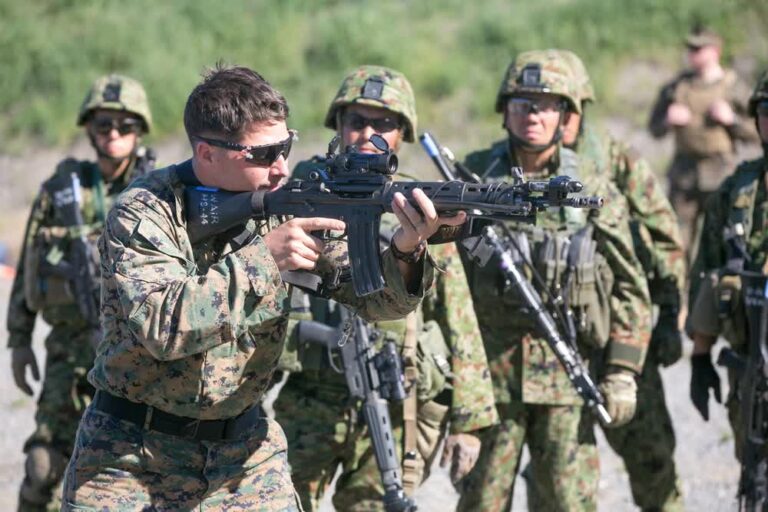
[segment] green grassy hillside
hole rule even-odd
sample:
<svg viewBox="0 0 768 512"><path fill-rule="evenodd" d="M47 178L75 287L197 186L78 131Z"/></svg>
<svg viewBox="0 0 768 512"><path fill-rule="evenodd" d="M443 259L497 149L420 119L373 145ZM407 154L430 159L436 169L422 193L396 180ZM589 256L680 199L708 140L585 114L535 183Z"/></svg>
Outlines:
<svg viewBox="0 0 768 512"><path fill-rule="evenodd" d="M768 5L765 0L552 0L546 1L522 0L380 0L376 1L308 0L196 0L180 1L134 0L0 0L0 137L6 141L4 150L25 148L31 141L53 144L68 143L76 133L75 114L86 88L95 77L109 71L123 72L144 82L150 95L159 137L180 131L184 99L198 79L202 69L218 60L251 66L261 72L286 95L292 108L291 124L301 130L320 126L325 108L345 72L360 63L389 65L405 72L416 88L421 119L430 125L446 123L452 126L492 120L492 99L503 70L516 51L544 47L567 47L582 55L594 75L603 107L619 111L623 108L612 89L612 71L629 59L641 59L672 66L680 61L681 38L694 20L702 20L724 33L730 55L749 55L764 65Z"/></svg>

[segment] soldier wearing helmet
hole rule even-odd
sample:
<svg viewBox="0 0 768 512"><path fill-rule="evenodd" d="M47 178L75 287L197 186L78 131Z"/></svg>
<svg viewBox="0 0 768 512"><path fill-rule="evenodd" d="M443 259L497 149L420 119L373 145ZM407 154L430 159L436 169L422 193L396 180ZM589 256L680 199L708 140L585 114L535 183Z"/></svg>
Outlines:
<svg viewBox="0 0 768 512"><path fill-rule="evenodd" d="M436 285L416 312L401 320L375 323L370 327L381 332L380 340L393 340L403 356L409 394L403 403L389 406L406 492L410 496L428 474L440 441L447 435L443 461L451 464L451 476L457 482L476 461L480 443L475 432L496 423L497 418L486 360L465 274L455 244L430 246L430 254L446 272L436 275ZM285 430L293 482L306 510L316 510L340 464L343 468L333 493L333 504L337 510L383 510L383 488L368 433L361 419L360 403L349 396L344 377L335 372L324 348L298 342L290 326L288 346L280 366L291 373L274 406L277 419ZM340 135L343 146L356 145L362 152L379 152L369 141L372 134L380 134L395 151L405 142L414 142L417 124L414 93L406 77L400 72L382 66L361 66L347 75L329 109L325 124ZM340 323L339 306L331 302L294 292L294 321L314 319L335 327ZM317 162L304 162L295 167L294 176L305 177ZM382 239L390 240L393 221L385 216L382 223ZM445 365L435 365L435 361L445 361Z"/></svg>
<svg viewBox="0 0 768 512"><path fill-rule="evenodd" d="M768 221L766 174L768 165L768 70L759 79L748 103L748 112L754 119L763 147L763 157L754 160L741 162L734 171L713 194L706 204L703 226L699 241L699 250L690 271L689 315L685 326L694 343L690 390L691 400L706 421L709 417L709 397L711 391L717 401L721 402L720 379L712 364L711 348L721 334L735 353L745 361L752 357L749 347L748 331L756 327L747 323L747 314L742 292L745 283L742 272L750 272L764 276L768 271L768 249L765 226ZM740 401L749 394L739 382L743 375L734 368L728 367L729 392L726 402L729 419L734 433L736 457L742 462L745 439L744 424ZM764 458L765 446L758 448Z"/></svg>
<svg viewBox="0 0 768 512"><path fill-rule="evenodd" d="M757 137L749 121L744 100L749 95L749 88L742 82L734 71L721 65L722 39L717 33L697 24L685 39L687 69L662 87L650 115L649 129L652 136L660 138L671 132L674 136L675 151L667 172L670 200L679 217L684 244L691 259L695 248L690 245L695 236L696 222L708 195L715 190L733 167L737 142L755 142Z"/></svg>
<svg viewBox="0 0 768 512"><path fill-rule="evenodd" d="M627 204L616 188L596 174L596 164L562 145L565 128L572 115L582 113L580 95L570 68L554 50L519 53L506 72L496 99L496 111L502 114L507 137L488 149L470 153L464 160L469 169L488 182L512 180L513 167L520 167L527 178L543 179L566 174L584 182L586 192L606 197L603 210L549 209L538 217L536 226L507 223L517 243L514 259L528 275L538 273L542 280L533 280L542 296L562 297L575 321L576 342L584 358L602 363L598 378L614 427L629 422L635 410L635 377L641 372L650 331L649 297L640 266L634 253ZM498 259L492 259L483 267L468 263L470 286L488 357L501 424L483 434L480 458L464 484L458 510L509 510L523 446L527 444L531 455L531 472L539 510L594 510L596 506L598 464L592 418L545 339L541 338L517 291L505 286ZM553 315L560 306L547 301Z"/></svg>
<svg viewBox="0 0 768 512"><path fill-rule="evenodd" d="M643 510L683 510L683 501L674 461L675 438L670 415L665 402L663 386L659 372L659 365L669 366L681 358L682 342L678 324L681 295L685 280L685 260L677 218L661 185L647 162L637 157L630 148L599 130L586 117L587 104L595 102L595 94L584 63L576 54L567 50L557 50L572 69L582 102L582 115L571 114L563 139L564 144L599 164L600 173L612 182L627 200L630 209L634 246L647 279L652 303L659 308L657 321L652 332L647 359L638 381L638 403L635 418L623 427L604 430L608 442L623 459L628 472L635 502Z"/></svg>
<svg viewBox="0 0 768 512"><path fill-rule="evenodd" d="M39 381L39 369L31 345L35 319L39 313L52 328L45 342L46 350L45 372L36 417L36 430L25 443L26 471L19 495L19 511L45 511L59 500L54 494L72 451L80 414L92 399L93 389L85 378L94 358L94 340L98 339L97 327L85 319L74 290L79 289L74 280L81 269L71 269L71 244L73 237L85 236L95 259L89 267L94 272L98 271L96 240L101 233L106 214L114 199L133 178L151 169L154 163L152 151L140 145L141 137L151 129L152 120L145 91L137 81L120 75L107 75L96 80L86 95L77 118L77 126L83 126L96 154L96 161L80 161L70 158L59 163L52 177L44 182L34 202L25 233L22 252L12 290L7 318L13 374L17 387L30 396L33 392L26 379L26 369ZM63 211L74 199L82 224L77 226L65 222ZM94 306L98 305L98 289L90 290ZM91 282L98 283L98 275L91 275Z"/></svg>

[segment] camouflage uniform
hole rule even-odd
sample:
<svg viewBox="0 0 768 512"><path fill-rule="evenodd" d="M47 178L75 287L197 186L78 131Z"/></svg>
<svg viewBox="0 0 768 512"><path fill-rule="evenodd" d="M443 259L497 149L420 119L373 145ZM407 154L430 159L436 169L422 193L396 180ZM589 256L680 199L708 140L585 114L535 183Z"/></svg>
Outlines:
<svg viewBox="0 0 768 512"><path fill-rule="evenodd" d="M57 255L65 261L70 238L79 235L74 228L63 226L54 205L54 196L62 180L69 183L71 173L76 174L80 182L81 209L87 238L94 244L103 230L106 214L116 196L125 189L131 180L147 171L153 163L147 148L139 147L125 172L113 181L105 181L97 163L67 159L59 164L53 176L44 182L34 202L27 225L22 250L9 302L7 326L9 331L9 349L31 347L36 316L39 312L52 329L45 341L46 356L44 380L35 418L37 430L25 441L24 452L34 447L50 447L53 451L48 481L41 485L39 500L30 493L33 484L29 476L31 460L27 461L27 474L19 498L19 510L45 510L43 500L47 494L48 507L58 507L58 496L51 495L60 482L66 461L72 453L78 422L83 411L90 402L94 391L85 378L94 358L91 329L79 309L67 280L54 275L41 275L43 263L56 264ZM144 120L146 131L152 124L145 93L140 84L126 77L111 75L97 80L82 107L77 124L83 125L94 109L128 110ZM110 84L118 84L123 89L116 99L103 96Z"/></svg>
<svg viewBox="0 0 768 512"><path fill-rule="evenodd" d="M262 238L278 221L246 223L247 236L237 237L230 231L193 245L189 238L184 210L184 186L195 183L191 161L156 171L134 183L118 199L109 214L100 244L102 259L102 307L104 336L88 379L98 389L95 401L85 412L64 483L65 508L86 507L132 510L149 505L166 511L209 507L255 510L294 510L299 508L289 476L284 435L276 421L262 417L258 404L269 384L283 348L287 323L288 291ZM422 280L415 296L407 291L394 257L387 251L381 259L388 288L364 298L356 297L350 284L339 289L333 296L369 319L399 318L414 310L432 280L432 265L426 257L421 270ZM93 406L108 395L138 416L131 424ZM317 266L332 273L336 254L346 255L344 247L329 244L327 256ZM177 433L166 435L170 424Z"/></svg>
<svg viewBox="0 0 768 512"><path fill-rule="evenodd" d="M289 337L289 349L281 362L291 373L275 404L276 418L285 429L293 481L305 507L310 510L316 510L339 465L343 467L333 495L334 506L339 510L383 510L382 498L384 491L367 429L360 413L360 404L350 398L344 378L331 368L324 348L314 345L297 345L294 337ZM451 389L444 389L440 375L432 382L428 371L420 371L411 392L419 394L418 411L419 443L416 459L406 462L418 466L413 477L405 470L404 479L415 478L410 487L416 487L426 476L448 421L451 433L474 432L498 422L487 363L464 271L455 244L429 247L439 271L436 277L436 284L412 318L374 324L383 333L382 340L391 338L402 352L410 321L414 323L420 352L428 352L433 345L445 345L449 352ZM396 71L375 66L362 66L347 76L331 106L326 125L336 130L339 107L352 103L382 107L402 115L405 121L404 140L413 142L416 120L413 93L405 77ZM309 318L331 325L338 325L340 317L332 303L312 298ZM400 462L404 461L403 452L404 413L402 404L390 406L390 414ZM384 84L381 97L376 99L364 97L362 92L367 80L380 78ZM302 162L294 171L294 177L304 178L313 166L311 162ZM393 217L385 216L382 226L393 225Z"/></svg>
<svg viewBox="0 0 768 512"><path fill-rule="evenodd" d="M733 70L726 69L722 78L714 82L706 82L692 71L684 71L671 81L663 86L653 107L649 122L649 130L654 137L661 138L672 130L675 137L675 152L667 173L669 181L669 194L672 205L679 217L685 247L690 251L695 233L696 220L709 194L716 190L734 164L736 141L756 141L754 129L747 115L744 99L748 97L749 89L737 76ZM709 113L711 107L717 100L725 100L731 105L737 117L732 126L724 126L712 119ZM681 103L690 109L692 117L687 126L671 127L666 123L667 110L672 103ZM694 46L719 44L719 38L710 32L694 32L688 36L687 44Z"/></svg>
<svg viewBox="0 0 768 512"><path fill-rule="evenodd" d="M681 489L674 463L675 438L659 372L659 365L669 366L679 360L683 348L677 325L680 297L685 278L685 260L677 219L661 186L647 162L636 157L630 149L623 144L597 131L582 117L581 135L577 142L579 153L594 161L616 186L628 201L635 249L647 278L652 303L658 306L663 315L669 315L654 330L643 371L638 379L637 410L634 418L625 426L603 429L608 442L623 459L629 475L635 503L644 510L683 510ZM573 52L561 51L564 58L568 60L581 86L581 105L596 100L584 63Z"/></svg>
<svg viewBox="0 0 768 512"><path fill-rule="evenodd" d="M469 476L457 508L460 510L508 510L523 445L529 446L537 510L595 510L599 465L591 417L546 341L536 336L535 321L522 309L524 307L514 291L506 289L495 259L482 268L470 264L468 273L477 313L490 363L496 403L502 422L484 437L479 461ZM607 340L589 336L587 330L580 331L579 343L582 354L596 362L641 372L650 326L648 290L632 247L626 201L607 180L602 179L593 162L561 147L546 167L542 176L526 176L530 178L567 174L585 182L585 191L605 197L605 208L591 213L566 208L552 208L538 216L536 227L508 223L548 284L556 291L562 275L562 245L554 245L554 258L548 252L553 244L562 244L562 237L572 235L587 225L592 226L597 255L590 268L578 267L575 274L580 275L570 293L573 307L578 307L580 294L610 284L603 273L608 266L614 282L604 293L606 311L598 320L607 323ZM580 105L572 99L578 96L564 80L569 71L549 52L522 53L506 75L497 103L497 111L503 110L504 91L518 88L517 73L524 76L525 66L531 62L541 64L540 75L552 92L557 87L564 92L553 92L569 99L570 107L580 113ZM515 161L508 140L497 143L487 150L471 153L464 163L486 181L509 181Z"/></svg>
<svg viewBox="0 0 768 512"><path fill-rule="evenodd" d="M765 155L758 159L742 162L713 195L707 204L700 241L700 249L690 271L691 283L689 301L691 307L686 327L690 331L701 333L716 338L722 334L740 356L747 356L746 320L744 308L740 296L741 281L725 272L726 264L741 257L730 247L731 243L727 238L742 239L748 257L743 263L743 270L766 274L768 270L768 194L766 188L766 173L768 169L768 161ZM740 461L743 439L743 421L740 416L738 396L739 380L735 372L729 368L728 373L730 390L727 401L729 420L735 435L736 456ZM759 80L749 102L749 111L754 117L757 103L768 100L768 71Z"/></svg>

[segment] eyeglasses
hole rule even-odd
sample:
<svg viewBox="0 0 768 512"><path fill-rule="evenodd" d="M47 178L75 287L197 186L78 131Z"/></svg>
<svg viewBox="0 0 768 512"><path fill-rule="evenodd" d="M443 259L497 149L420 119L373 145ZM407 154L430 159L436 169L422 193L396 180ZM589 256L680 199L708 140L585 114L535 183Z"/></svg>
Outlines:
<svg viewBox="0 0 768 512"><path fill-rule="evenodd" d="M277 143L254 146L249 146L227 141L198 136L193 137L214 146L243 153L245 161L255 165L264 166L271 166L278 160L281 155L286 159L288 158L292 147L293 140L298 138L296 130L289 130L289 137Z"/></svg>
<svg viewBox="0 0 768 512"><path fill-rule="evenodd" d="M131 118L117 119L109 117L95 117L91 124L94 132L101 135L107 135L113 130L117 130L120 135L123 136L133 133L140 133L143 129L143 124L141 120L136 118Z"/></svg>
<svg viewBox="0 0 768 512"><path fill-rule="evenodd" d="M353 130L358 131L364 130L366 126L371 126L376 133L386 133L400 128L400 121L399 117L368 118L353 112L348 112L343 115L342 120L343 125Z"/></svg>
<svg viewBox="0 0 768 512"><path fill-rule="evenodd" d="M508 100L507 109L510 114L521 115L527 115L530 113L553 113L562 110L564 106L564 102L557 98L533 98L513 97Z"/></svg>
<svg viewBox="0 0 768 512"><path fill-rule="evenodd" d="M757 103L755 107L756 115L761 116L768 117L768 101L762 101L758 103Z"/></svg>

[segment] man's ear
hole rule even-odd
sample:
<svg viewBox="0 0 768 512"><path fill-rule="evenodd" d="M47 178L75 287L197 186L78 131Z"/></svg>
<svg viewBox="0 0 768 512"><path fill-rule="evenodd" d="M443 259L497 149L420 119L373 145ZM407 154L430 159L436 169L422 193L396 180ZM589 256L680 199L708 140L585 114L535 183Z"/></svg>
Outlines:
<svg viewBox="0 0 768 512"><path fill-rule="evenodd" d="M196 160L206 165L212 165L214 156L213 151L213 147L205 142L196 139L193 143L193 153Z"/></svg>

